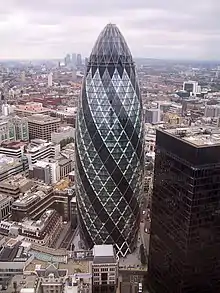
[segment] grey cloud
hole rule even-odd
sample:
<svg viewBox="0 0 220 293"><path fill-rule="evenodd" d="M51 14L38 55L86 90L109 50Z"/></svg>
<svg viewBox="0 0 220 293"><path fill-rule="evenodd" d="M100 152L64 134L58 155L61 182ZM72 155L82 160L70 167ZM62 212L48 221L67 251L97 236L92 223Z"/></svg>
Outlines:
<svg viewBox="0 0 220 293"><path fill-rule="evenodd" d="M0 36L1 40L0 55L6 58L28 56L33 57L60 57L67 52L79 51L86 55L88 55L102 27L109 22L114 22L118 24L129 43L134 55L138 56L159 58L168 57L216 58L220 56L217 49L220 45L220 24L219 20L220 8L220 0L214 0L102 0L9 0L0 2Z"/></svg>

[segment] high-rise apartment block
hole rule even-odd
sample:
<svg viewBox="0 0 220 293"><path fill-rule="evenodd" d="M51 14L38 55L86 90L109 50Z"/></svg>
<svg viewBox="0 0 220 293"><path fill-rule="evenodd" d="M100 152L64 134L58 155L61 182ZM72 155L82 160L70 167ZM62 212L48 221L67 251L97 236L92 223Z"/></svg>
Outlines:
<svg viewBox="0 0 220 293"><path fill-rule="evenodd" d="M156 141L156 154L154 176L154 184L152 200L151 230L150 241L148 274L152 292L163 293L215 293L220 292L219 276L220 272L220 155L220 134L219 129L213 129L190 128L188 129L180 129L158 130Z"/></svg>
<svg viewBox="0 0 220 293"><path fill-rule="evenodd" d="M82 238L88 247L92 248L94 244L113 244L119 255L123 256L135 250L140 219L140 205L143 187L144 155L142 109L142 104L135 66L132 56L124 38L117 27L109 23L104 29L100 35L91 53L82 87L82 92L79 103L77 120L75 149L76 153L76 189L80 229Z"/></svg>
<svg viewBox="0 0 220 293"><path fill-rule="evenodd" d="M29 135L30 139L36 139L51 140L51 133L56 132L60 126L60 121L62 121L58 118L49 116L50 115L34 114L36 115L29 116L28 119Z"/></svg>
<svg viewBox="0 0 220 293"><path fill-rule="evenodd" d="M53 83L53 74L51 71L48 75L48 87L52 87Z"/></svg>

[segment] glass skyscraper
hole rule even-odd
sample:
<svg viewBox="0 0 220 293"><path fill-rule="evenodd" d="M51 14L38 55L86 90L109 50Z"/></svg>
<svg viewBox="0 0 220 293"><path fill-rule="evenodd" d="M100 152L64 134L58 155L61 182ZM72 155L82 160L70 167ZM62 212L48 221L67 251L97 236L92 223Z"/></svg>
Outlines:
<svg viewBox="0 0 220 293"><path fill-rule="evenodd" d="M192 128L157 130L155 166L154 171L154 183L152 200L150 245L148 263L148 279L152 292L163 293L215 293L220 292L220 192L220 151L219 128L206 129Z"/></svg>
<svg viewBox="0 0 220 293"><path fill-rule="evenodd" d="M143 187L144 159L143 136L142 105L138 81L134 62L124 38L117 27L112 24L108 24L101 33L97 40L90 56L83 84L82 91L78 107L75 150L76 154L76 188L79 223L81 235L88 248L92 248L94 244L114 244L119 256L124 256L135 249L140 218L140 203Z"/></svg>

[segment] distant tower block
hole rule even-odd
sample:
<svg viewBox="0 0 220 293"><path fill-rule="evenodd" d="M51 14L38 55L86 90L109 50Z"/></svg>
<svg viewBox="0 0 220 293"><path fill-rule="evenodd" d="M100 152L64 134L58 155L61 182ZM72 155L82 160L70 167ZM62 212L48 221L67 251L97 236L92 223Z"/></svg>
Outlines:
<svg viewBox="0 0 220 293"><path fill-rule="evenodd" d="M22 71L21 74L21 81L24 82L26 81L26 76L25 71Z"/></svg>
<svg viewBox="0 0 220 293"><path fill-rule="evenodd" d="M53 72L49 73L48 78L48 87L52 87L53 83L53 73L51 73Z"/></svg>

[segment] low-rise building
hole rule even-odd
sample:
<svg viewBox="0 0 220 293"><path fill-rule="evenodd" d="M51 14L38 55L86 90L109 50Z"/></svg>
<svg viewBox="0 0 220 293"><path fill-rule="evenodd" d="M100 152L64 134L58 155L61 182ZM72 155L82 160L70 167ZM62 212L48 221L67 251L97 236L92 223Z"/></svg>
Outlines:
<svg viewBox="0 0 220 293"><path fill-rule="evenodd" d="M106 292L111 292L116 293L118 285L118 260L116 256L116 254L114 250L113 245L94 245L93 251L94 255L94 257L92 265L92 277L93 293Z"/></svg>
<svg viewBox="0 0 220 293"><path fill-rule="evenodd" d="M55 210L51 209L52 210L46 210L39 219L35 221L27 219L20 224L20 235L23 236L25 240L29 242L33 242L38 244L48 246L50 247L56 241L59 236L61 232L62 226L62 217Z"/></svg>
<svg viewBox="0 0 220 293"><path fill-rule="evenodd" d="M11 207L14 200L11 196L7 196L7 195L0 194L0 220L6 219L10 214L11 212Z"/></svg>
<svg viewBox="0 0 220 293"><path fill-rule="evenodd" d="M28 161L28 165L31 166L37 162L39 160L41 160L47 158L55 158L59 156L60 152L60 145L58 144L53 144L52 142L48 142L44 140L36 139L34 141L33 139L26 150L25 156L27 157Z"/></svg>
<svg viewBox="0 0 220 293"><path fill-rule="evenodd" d="M5 155L1 154L0 155L0 181L4 180L10 177L11 176L21 173L25 173L27 166L22 159L9 157Z"/></svg>
<svg viewBox="0 0 220 293"><path fill-rule="evenodd" d="M57 183L60 179L60 166L58 160L48 158L37 162L29 167L29 177L34 179L37 180L38 180L47 184L53 184Z"/></svg>
<svg viewBox="0 0 220 293"><path fill-rule="evenodd" d="M28 102L24 105L17 105L14 110L14 111L18 116L23 117L27 117L36 114L41 114L48 115L50 113L50 109L44 108L42 103L32 102Z"/></svg>
<svg viewBox="0 0 220 293"><path fill-rule="evenodd" d="M68 182L65 184L58 184L54 186L54 188L50 185L43 184L38 182L32 188L22 195L12 204L11 214L12 216L12 220L18 222L27 217L34 219L38 219L42 213L48 209L55 208L59 213L59 214L63 216L63 221L69 221L70 215L69 203L73 195L73 194L68 191L72 190L70 187L71 183L72 182L66 179L61 182Z"/></svg>
<svg viewBox="0 0 220 293"><path fill-rule="evenodd" d="M57 131L52 133L51 136L51 141L57 144L61 142L61 141L65 141L65 139L68 143L68 139L74 139L75 135L75 129L73 127L69 126L64 126L66 127L60 127Z"/></svg>
<svg viewBox="0 0 220 293"><path fill-rule="evenodd" d="M16 141L12 141L14 142L10 142L2 143L2 145L0 147L0 154L2 154L6 155L10 157L19 158L21 159L24 158L25 153L25 149L28 144L28 142Z"/></svg>
<svg viewBox="0 0 220 293"><path fill-rule="evenodd" d="M9 197L13 197L13 199L17 199L20 196L26 192L34 186L34 181L27 178L23 175L21 174L17 174L19 175L12 176L4 180L0 181L0 193Z"/></svg>
<svg viewBox="0 0 220 293"><path fill-rule="evenodd" d="M0 284L4 287L6 287L6 285L11 278L16 275L21 274L22 274L25 267L35 258L30 254L29 253L29 248L24 246L22 242L15 239L11 239L1 248L0 253Z"/></svg>

